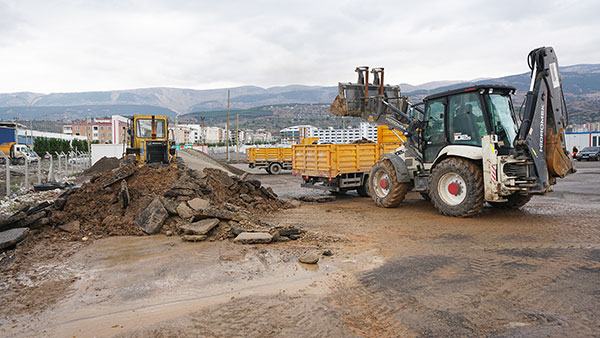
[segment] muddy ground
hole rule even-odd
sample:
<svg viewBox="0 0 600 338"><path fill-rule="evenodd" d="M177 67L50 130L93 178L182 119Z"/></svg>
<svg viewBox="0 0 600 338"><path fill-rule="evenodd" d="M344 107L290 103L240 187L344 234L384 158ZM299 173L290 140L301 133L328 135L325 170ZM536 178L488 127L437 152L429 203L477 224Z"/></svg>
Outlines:
<svg viewBox="0 0 600 338"><path fill-rule="evenodd" d="M228 241L188 243L177 237L155 236L105 238L85 245L80 242L60 242L60 233L23 244L33 246L27 258L4 257L0 262L3 272L16 262L27 266L26 272L19 274L20 284L3 277L0 331L2 336L117 337L287 337L291 336L340 337L362 336L375 337L419 336L576 337L600 336L600 166L597 162L577 163L579 172L559 182L553 195L534 198L523 210L507 211L486 208L481 215L467 220L443 217L417 194L411 193L400 207L393 209L376 208L369 199L350 194L330 203L308 204L263 216L265 222L295 225L308 231L302 240L264 245L241 246ZM284 198L321 193L300 188L298 179L288 174L273 176L257 171L251 172ZM305 265L296 261L306 250L320 253L331 249L333 256L321 256L318 265Z"/></svg>

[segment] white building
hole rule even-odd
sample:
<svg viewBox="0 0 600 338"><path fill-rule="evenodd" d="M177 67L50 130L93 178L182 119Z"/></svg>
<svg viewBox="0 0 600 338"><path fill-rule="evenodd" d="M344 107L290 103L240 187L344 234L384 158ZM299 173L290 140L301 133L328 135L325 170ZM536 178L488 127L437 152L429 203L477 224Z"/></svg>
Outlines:
<svg viewBox="0 0 600 338"><path fill-rule="evenodd" d="M299 125L297 126L293 126L285 128L280 131L281 143L286 144L295 144L299 143L302 138L310 137L308 135L314 131L319 129L311 125Z"/></svg>
<svg viewBox="0 0 600 338"><path fill-rule="evenodd" d="M201 143L216 143L221 142L225 140L224 137L225 131L220 128L216 127L205 127L201 129Z"/></svg>
<svg viewBox="0 0 600 338"><path fill-rule="evenodd" d="M340 129L328 128L322 129L307 125L289 127L281 130L282 142L283 144L299 143L302 138L311 137L319 137L319 143L325 144L330 143L334 144L351 143L358 140L365 139L375 142L377 142L377 126L374 124L362 122L358 128L350 128Z"/></svg>
<svg viewBox="0 0 600 338"><path fill-rule="evenodd" d="M600 131L588 131L586 132L569 132L565 133L565 139L567 147L567 151L571 152L574 145L580 150L586 147L600 146Z"/></svg>

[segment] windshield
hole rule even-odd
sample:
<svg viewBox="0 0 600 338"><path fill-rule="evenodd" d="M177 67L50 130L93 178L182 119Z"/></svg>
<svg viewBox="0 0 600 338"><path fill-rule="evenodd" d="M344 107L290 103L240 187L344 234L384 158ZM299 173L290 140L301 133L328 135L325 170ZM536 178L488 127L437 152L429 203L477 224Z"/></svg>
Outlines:
<svg viewBox="0 0 600 338"><path fill-rule="evenodd" d="M596 151L600 148L594 147L587 147L583 149L582 152L589 152L587 151L592 152Z"/></svg>
<svg viewBox="0 0 600 338"><path fill-rule="evenodd" d="M152 138L152 119L137 119L137 137L144 138ZM156 129L156 138L165 138L165 125L164 120L155 119Z"/></svg>
<svg viewBox="0 0 600 338"><path fill-rule="evenodd" d="M490 123L492 132L498 136L499 144L500 147L506 147L513 148L513 142L517 134L518 130L512 111L512 107L510 97L509 95L495 94L486 94L484 97L485 104L490 115Z"/></svg>

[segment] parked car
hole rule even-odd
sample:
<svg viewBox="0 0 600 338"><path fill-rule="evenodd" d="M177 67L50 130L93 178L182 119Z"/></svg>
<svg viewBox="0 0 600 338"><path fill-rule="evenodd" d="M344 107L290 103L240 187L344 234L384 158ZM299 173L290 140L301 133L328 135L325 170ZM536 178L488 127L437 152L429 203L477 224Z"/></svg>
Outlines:
<svg viewBox="0 0 600 338"><path fill-rule="evenodd" d="M600 160L600 147L587 147L577 153L577 159L578 161L587 160L592 160L596 161Z"/></svg>

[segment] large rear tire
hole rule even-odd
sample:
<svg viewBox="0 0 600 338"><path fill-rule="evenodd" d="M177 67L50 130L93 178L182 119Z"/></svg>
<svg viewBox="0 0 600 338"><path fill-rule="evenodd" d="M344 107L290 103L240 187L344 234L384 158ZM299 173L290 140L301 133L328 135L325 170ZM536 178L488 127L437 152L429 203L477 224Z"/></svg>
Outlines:
<svg viewBox="0 0 600 338"><path fill-rule="evenodd" d="M481 166L474 162L463 158L449 158L439 163L433 170L429 183L428 192L433 204L439 212L447 216L458 217L466 217L473 216L481 210L484 204L484 191L483 176Z"/></svg>
<svg viewBox="0 0 600 338"><path fill-rule="evenodd" d="M516 194L518 195L512 195L507 197L508 201L504 202L487 202L493 207L503 209L518 209L522 207L529 202L532 197L532 195L520 195Z"/></svg>
<svg viewBox="0 0 600 338"><path fill-rule="evenodd" d="M280 163L274 162L269 165L269 172L274 175L277 175L281 173L282 169L282 167Z"/></svg>
<svg viewBox="0 0 600 338"><path fill-rule="evenodd" d="M404 199L409 188L409 184L397 182L395 170L391 161L387 159L384 159L377 162L370 170L368 182L369 190L371 197L377 206L388 208L397 207Z"/></svg>

